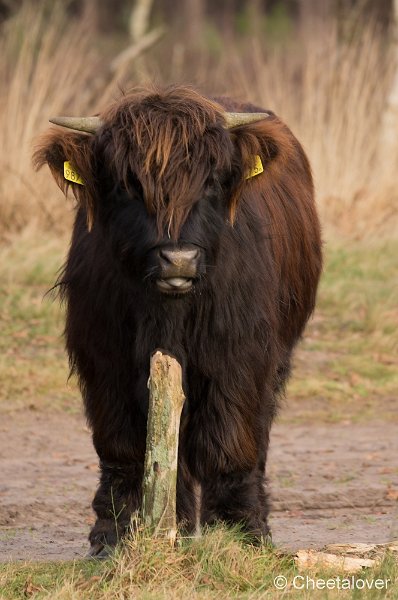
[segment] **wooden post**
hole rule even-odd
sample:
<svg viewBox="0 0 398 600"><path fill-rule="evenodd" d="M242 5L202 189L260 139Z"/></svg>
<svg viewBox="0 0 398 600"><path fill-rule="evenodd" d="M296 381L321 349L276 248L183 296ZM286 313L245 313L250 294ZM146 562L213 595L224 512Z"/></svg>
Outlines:
<svg viewBox="0 0 398 600"><path fill-rule="evenodd" d="M142 516L144 525L150 529L155 536L167 537L174 543L177 531L176 520L176 495L179 429L181 414L185 398L182 388L182 374L181 367L176 359L157 350L152 357L150 365L149 392L149 405L146 450L143 484Z"/></svg>

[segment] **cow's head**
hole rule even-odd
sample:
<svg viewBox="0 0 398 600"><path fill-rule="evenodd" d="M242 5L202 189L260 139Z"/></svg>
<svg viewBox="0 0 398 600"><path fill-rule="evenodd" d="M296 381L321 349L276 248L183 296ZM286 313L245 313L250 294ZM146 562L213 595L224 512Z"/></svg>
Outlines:
<svg viewBox="0 0 398 600"><path fill-rule="evenodd" d="M226 113L220 105L205 98L188 87L171 87L164 90L140 91L125 96L98 117L85 119L57 118L55 123L75 130L52 129L42 140L35 156L36 166L48 163L59 186L65 191L71 185L82 211L86 214L88 230L102 234L125 269L155 286L160 292L175 294L187 292L203 277L208 267L215 264L219 243L225 229L233 226L243 185L254 185L247 178L257 154L271 161L277 153L274 141L262 131L261 124L267 122L268 113ZM84 184L65 179L64 162L69 162Z"/></svg>

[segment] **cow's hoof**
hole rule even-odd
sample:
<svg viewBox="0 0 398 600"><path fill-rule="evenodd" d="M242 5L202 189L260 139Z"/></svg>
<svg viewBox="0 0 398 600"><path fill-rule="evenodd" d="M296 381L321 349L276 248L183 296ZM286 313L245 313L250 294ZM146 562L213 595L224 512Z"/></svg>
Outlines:
<svg viewBox="0 0 398 600"><path fill-rule="evenodd" d="M273 548L274 546L272 541L272 537L271 530L267 527L260 527L256 529L252 529L248 531L244 531L245 535L245 539L248 544L259 547L268 547Z"/></svg>
<svg viewBox="0 0 398 600"><path fill-rule="evenodd" d="M269 531L262 536L262 545L271 548L271 549L276 547L272 540L272 534L270 529Z"/></svg>
<svg viewBox="0 0 398 600"><path fill-rule="evenodd" d="M91 546L89 551L87 554L87 558L99 560L104 560L110 558L112 554L114 549L101 543L96 543Z"/></svg>

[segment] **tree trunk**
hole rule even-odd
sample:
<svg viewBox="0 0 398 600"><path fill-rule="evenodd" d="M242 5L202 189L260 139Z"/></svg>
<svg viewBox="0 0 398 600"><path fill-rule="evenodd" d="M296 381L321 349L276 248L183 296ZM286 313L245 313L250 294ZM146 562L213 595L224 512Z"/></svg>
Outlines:
<svg viewBox="0 0 398 600"><path fill-rule="evenodd" d="M176 522L176 495L179 429L181 414L185 398L182 388L182 373L181 368L177 360L158 350L151 358L149 386L149 405L146 452L143 483L143 497L142 514L144 525L150 529L155 536L168 537L174 543L177 531Z"/></svg>
<svg viewBox="0 0 398 600"><path fill-rule="evenodd" d="M142 37L146 34L149 29L150 14L152 8L153 0L135 0L133 8L131 12L129 27L130 36L133 43L139 42Z"/></svg>

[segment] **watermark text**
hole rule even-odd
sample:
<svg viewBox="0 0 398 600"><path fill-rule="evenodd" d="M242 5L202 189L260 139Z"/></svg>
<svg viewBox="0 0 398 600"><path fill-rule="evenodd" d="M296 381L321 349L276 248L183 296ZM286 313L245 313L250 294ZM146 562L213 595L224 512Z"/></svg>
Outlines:
<svg viewBox="0 0 398 600"><path fill-rule="evenodd" d="M378 578L364 578L353 576L349 576L345 577L339 576L327 579L310 577L309 575L297 575L290 581L283 575L279 575L274 578L274 584L275 588L282 590L289 587L290 588L301 590L331 590L335 589L340 590L387 590L391 580Z"/></svg>

